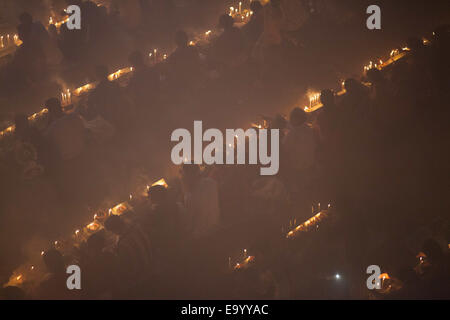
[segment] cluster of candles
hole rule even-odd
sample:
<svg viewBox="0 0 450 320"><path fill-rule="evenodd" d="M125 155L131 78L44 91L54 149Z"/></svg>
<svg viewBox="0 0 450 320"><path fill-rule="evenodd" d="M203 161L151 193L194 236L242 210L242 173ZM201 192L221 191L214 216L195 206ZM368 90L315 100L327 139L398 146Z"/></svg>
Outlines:
<svg viewBox="0 0 450 320"><path fill-rule="evenodd" d="M382 70L381 69L383 65L383 61L381 59L377 62L379 63L373 63L371 60L367 66L364 66L364 70L365 72L375 68L376 69Z"/></svg>
<svg viewBox="0 0 450 320"><path fill-rule="evenodd" d="M72 102L72 98L71 100L72 95L69 89L67 89L61 93L61 103L63 106L70 105Z"/></svg>
<svg viewBox="0 0 450 320"><path fill-rule="evenodd" d="M148 55L150 59L153 64L157 64L166 60L167 60L168 56L167 54L160 53L160 50L158 49L153 49Z"/></svg>
<svg viewBox="0 0 450 320"><path fill-rule="evenodd" d="M230 7L229 8L229 16L230 16L239 21L243 21L250 18L253 14L253 13L251 10L243 9L243 4L241 0L236 8L232 6Z"/></svg>
<svg viewBox="0 0 450 320"><path fill-rule="evenodd" d="M23 43L22 42L17 34L12 34L14 35L7 34L6 36L2 35L1 37L0 35L0 49L9 48L7 47L15 46L19 46Z"/></svg>

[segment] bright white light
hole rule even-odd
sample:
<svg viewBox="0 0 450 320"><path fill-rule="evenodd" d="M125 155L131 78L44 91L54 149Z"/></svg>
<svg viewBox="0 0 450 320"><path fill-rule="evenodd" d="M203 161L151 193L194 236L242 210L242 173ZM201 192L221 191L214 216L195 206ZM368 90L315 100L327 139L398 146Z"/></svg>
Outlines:
<svg viewBox="0 0 450 320"><path fill-rule="evenodd" d="M336 274L335 277L336 279L340 279L340 275L338 274Z"/></svg>

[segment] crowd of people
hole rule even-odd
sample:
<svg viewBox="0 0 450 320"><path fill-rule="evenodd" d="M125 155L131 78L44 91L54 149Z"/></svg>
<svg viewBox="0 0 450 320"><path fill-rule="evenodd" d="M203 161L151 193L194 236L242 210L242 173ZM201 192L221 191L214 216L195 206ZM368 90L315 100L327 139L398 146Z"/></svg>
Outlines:
<svg viewBox="0 0 450 320"><path fill-rule="evenodd" d="M150 187L146 198L134 204L134 209L120 216L111 215L101 221L102 229L92 234L67 257L55 248L44 251L43 260L48 272L47 277L27 293L11 286L3 289L3 297L44 299L163 298L359 298L448 298L450 223L448 215L434 199L444 199L447 182L443 173L448 152L440 141L450 137L447 129L449 89L448 79L450 44L449 26L436 28L432 42L425 47L421 39L408 39L409 55L384 69L371 69L360 79L349 78L344 81L345 95L338 97L331 88L321 91L322 109L310 115L297 106L287 117L279 115L267 119L267 128L281 130L280 173L273 177L260 177L255 166L201 166L185 164L168 186ZM248 23L238 28L230 15L224 13L219 20L220 34L202 47L190 45L187 33L181 30L174 32L175 51L161 63L149 67L145 53L139 50L130 53L129 62L134 70L125 86L108 79L109 69L103 64L92 67L97 84L70 112L65 111L59 99L54 97L44 102L49 114L42 129L35 128L22 113L15 116L15 138L23 158L8 175L31 179L46 179L56 188L61 203L90 203L103 196L99 190L108 185L110 173L105 167L127 174L138 163L140 144L160 138L167 145L170 130L203 115L214 123L214 101L239 106L230 116L239 117L239 109L255 95L263 97L294 79L288 56L297 49L295 29L300 22L288 19L280 1L273 0L263 7L258 0L251 3L252 16ZM43 60L57 61L46 52L60 51L64 60L90 58L104 40L107 13L103 8L79 1L87 15L88 33L50 28L49 32L27 14L22 14L18 32L23 43L10 67L19 68L29 83L36 82L45 73ZM286 240L286 234L293 225L311 218L311 202L332 205L332 220L316 231L303 235L300 240ZM367 291L365 269L375 263L401 283L397 290L386 295ZM78 264L82 270L83 290L67 291L65 267L70 264ZM244 260L250 254L256 257L256 264L247 270L232 272L235 262L243 261L241 247L245 248ZM29 218L28 225L32 229L49 221L37 216ZM51 216L51 223L61 223L67 216ZM129 151L134 155L123 163L123 154ZM418 262L414 249L424 252ZM340 282L333 276L337 271L342 278ZM435 147L444 154L436 158ZM143 159L155 156L155 149Z"/></svg>

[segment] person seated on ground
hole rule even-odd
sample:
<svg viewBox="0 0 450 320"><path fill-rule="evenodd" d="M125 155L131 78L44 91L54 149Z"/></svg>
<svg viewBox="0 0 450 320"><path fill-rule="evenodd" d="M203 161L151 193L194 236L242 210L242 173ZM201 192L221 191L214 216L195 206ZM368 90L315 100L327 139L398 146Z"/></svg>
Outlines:
<svg viewBox="0 0 450 320"><path fill-rule="evenodd" d="M44 263L49 273L47 275L45 280L38 287L35 294L35 298L41 300L67 300L76 299L79 294L79 290L68 290L67 285L67 278L66 269L62 254L54 248L45 252L43 256Z"/></svg>
<svg viewBox="0 0 450 320"><path fill-rule="evenodd" d="M13 59L11 63L11 71L13 79L21 79L22 81L17 84L16 87L35 85L38 81L42 81L42 77L46 74L47 68L45 54L42 47L39 42L32 40L32 33L31 26L27 24L23 24L18 27L18 37L23 43L16 51Z"/></svg>
<svg viewBox="0 0 450 320"><path fill-rule="evenodd" d="M197 81L201 73L201 66L199 53L196 47L188 44L188 35L183 31L178 31L175 35L176 50L172 53L168 59L169 74L170 80L173 83L174 87L190 85L192 81Z"/></svg>
<svg viewBox="0 0 450 320"><path fill-rule="evenodd" d="M157 73L145 64L143 54L139 51L135 51L131 53L128 59L131 65L134 69L133 75L128 85L128 88L133 96L134 96L139 103L145 103L150 97L154 99L154 97L158 91L159 85L159 77Z"/></svg>
<svg viewBox="0 0 450 320"><path fill-rule="evenodd" d="M51 157L55 160L69 161L74 159L81 155L86 146L87 132L80 117L75 114L64 114L60 101L56 98L50 98L45 102L45 106L48 110L49 116L49 124L44 133L44 137L50 149Z"/></svg>
<svg viewBox="0 0 450 320"><path fill-rule="evenodd" d="M288 131L281 144L280 149L280 171L285 187L292 193L301 193L303 197L306 197L310 191L311 184L314 174L314 167L316 155L316 138L313 129L306 123L307 117L305 112L299 108L295 108L290 115Z"/></svg>
<svg viewBox="0 0 450 320"><path fill-rule="evenodd" d="M187 223L187 227L191 232L193 238L196 239L211 235L215 231L219 224L220 216L218 190L217 184L213 179L202 177L199 165L192 165L184 164L181 169L181 175L184 197L184 204L188 221Z"/></svg>
<svg viewBox="0 0 450 320"><path fill-rule="evenodd" d="M62 55L55 43L51 39L49 34L41 22L37 21L33 21L33 17L29 13L25 12L19 16L20 24L17 28L25 28L30 30L29 41L33 42L35 46L42 48L46 58L46 62L50 65L56 65L60 63Z"/></svg>
<svg viewBox="0 0 450 320"><path fill-rule="evenodd" d="M85 298L92 299L100 299L111 298L112 291L116 285L115 283L117 274L117 263L115 255L111 252L105 250L106 244L105 232L102 230L90 236L87 241L86 252L82 260L83 280L83 291L86 295Z"/></svg>
<svg viewBox="0 0 450 320"><path fill-rule="evenodd" d="M337 133L337 129L339 125L339 115L335 99L335 94L331 89L327 89L322 91L320 97L323 107L317 119L317 124L319 128L320 132L319 134L321 142L324 144L328 144L334 138Z"/></svg>
<svg viewBox="0 0 450 320"><path fill-rule="evenodd" d="M371 98L376 101L378 106L385 107L389 101L392 97L392 93L388 82L381 71L376 68L374 68L367 71L367 78L372 85L371 90Z"/></svg>
<svg viewBox="0 0 450 320"><path fill-rule="evenodd" d="M346 115L350 121L360 122L366 116L369 109L369 104L368 89L360 82L352 78L345 80L344 85L346 92L344 96L342 101L343 111Z"/></svg>
<svg viewBox="0 0 450 320"><path fill-rule="evenodd" d="M105 222L105 229L119 237L115 248L115 252L117 256L119 278L123 281L123 287L121 286L120 291L129 289L137 286L141 280L145 279L146 276L149 276L152 270L152 247L149 238L143 229L138 225L126 221L121 216L111 215Z"/></svg>
<svg viewBox="0 0 450 320"><path fill-rule="evenodd" d="M314 164L316 145L313 130L307 123L307 115L301 108L296 108L290 113L289 126L289 130L282 143L282 148L288 170L302 173L311 169Z"/></svg>
<svg viewBox="0 0 450 320"><path fill-rule="evenodd" d="M32 144L38 151L42 146L42 138L41 134L35 127L31 126L28 119L26 115L22 114L17 114L14 119L15 125L15 137L23 142Z"/></svg>
<svg viewBox="0 0 450 320"><path fill-rule="evenodd" d="M171 261L179 247L181 243L180 242L184 237L183 221L182 220L180 209L175 202L170 196L169 191L163 186L152 186L148 192L148 196L152 209L143 219L143 227L149 236L151 242L155 249L156 256L167 261Z"/></svg>
<svg viewBox="0 0 450 320"><path fill-rule="evenodd" d="M426 271L421 283L423 291L428 295L424 298L435 299L444 299L449 297L450 291L448 284L450 280L449 271L449 257L443 251L439 243L432 239L427 239L422 246L422 252L425 253L427 260L429 263L429 267Z"/></svg>
<svg viewBox="0 0 450 320"><path fill-rule="evenodd" d="M240 65L244 63L245 57L244 53L245 43L241 30L234 26L234 21L232 17L227 14L225 14L219 17L219 28L223 29L223 33L217 38L213 44L212 50L209 57L212 61L217 63L223 67L232 67Z"/></svg>
<svg viewBox="0 0 450 320"><path fill-rule="evenodd" d="M18 28L23 27L29 28L31 33L30 36L30 41L37 42L43 47L48 44L49 39L49 35L47 31L40 21L33 21L33 19L32 15L27 12L23 12L19 17L20 24L19 24Z"/></svg>
<svg viewBox="0 0 450 320"><path fill-rule="evenodd" d="M263 7L260 1L256 0L250 3L250 9L253 13L249 21L246 25L243 30L245 34L247 39L253 44L259 39L264 29L264 16Z"/></svg>
<svg viewBox="0 0 450 320"><path fill-rule="evenodd" d="M129 110L126 110L127 104L122 93L122 90L116 81L110 81L108 78L109 72L107 66L98 66L96 69L96 77L99 82L95 89L90 93L87 102L88 108L94 108L98 114L118 128L123 128L129 125L128 118L128 114Z"/></svg>

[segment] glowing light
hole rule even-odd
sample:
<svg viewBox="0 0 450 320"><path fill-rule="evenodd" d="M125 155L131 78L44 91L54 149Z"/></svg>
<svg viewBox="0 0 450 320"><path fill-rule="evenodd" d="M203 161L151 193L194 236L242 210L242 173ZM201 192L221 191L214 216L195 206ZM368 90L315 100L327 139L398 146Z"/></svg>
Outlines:
<svg viewBox="0 0 450 320"><path fill-rule="evenodd" d="M163 187L168 188L168 185L164 178L161 179L151 185L152 187L157 186L165 186Z"/></svg>

